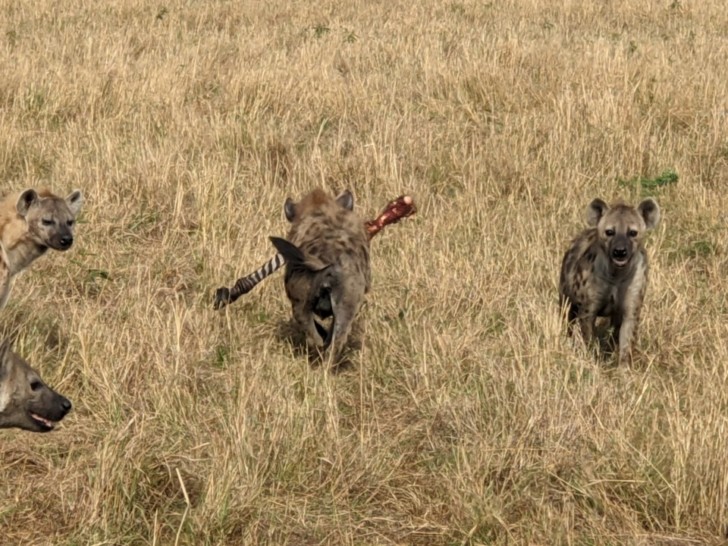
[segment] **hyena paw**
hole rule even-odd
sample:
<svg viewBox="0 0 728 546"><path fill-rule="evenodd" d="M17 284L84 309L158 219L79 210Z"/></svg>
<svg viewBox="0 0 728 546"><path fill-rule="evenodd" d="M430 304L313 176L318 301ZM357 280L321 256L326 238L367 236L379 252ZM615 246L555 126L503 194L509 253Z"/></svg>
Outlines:
<svg viewBox="0 0 728 546"><path fill-rule="evenodd" d="M230 303L230 290L226 287L221 287L216 290L214 304L214 309L218 310Z"/></svg>
<svg viewBox="0 0 728 546"><path fill-rule="evenodd" d="M620 352L618 360L618 365L621 366L631 367L633 359L631 350L630 350Z"/></svg>

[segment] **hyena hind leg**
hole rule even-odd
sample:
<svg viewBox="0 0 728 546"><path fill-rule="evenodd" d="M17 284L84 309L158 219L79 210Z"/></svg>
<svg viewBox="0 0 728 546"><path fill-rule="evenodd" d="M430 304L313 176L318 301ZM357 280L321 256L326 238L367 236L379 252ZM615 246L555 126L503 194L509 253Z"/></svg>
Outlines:
<svg viewBox="0 0 728 546"><path fill-rule="evenodd" d="M359 306L360 297L343 298L343 301L336 301L334 296L332 303L334 318L331 335L329 350L335 357L341 354L347 346L352 328L352 325Z"/></svg>

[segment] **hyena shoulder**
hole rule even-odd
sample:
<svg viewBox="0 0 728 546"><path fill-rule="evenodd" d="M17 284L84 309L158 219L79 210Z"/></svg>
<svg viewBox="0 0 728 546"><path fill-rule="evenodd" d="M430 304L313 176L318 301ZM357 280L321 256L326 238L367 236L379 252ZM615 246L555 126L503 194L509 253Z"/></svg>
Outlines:
<svg viewBox="0 0 728 546"><path fill-rule="evenodd" d="M595 272L596 265L601 249L598 243L596 231L593 227L585 230L572 240L568 250L563 257L560 280L560 291L563 296L568 296L573 299L579 299L579 293L585 289L591 277Z"/></svg>

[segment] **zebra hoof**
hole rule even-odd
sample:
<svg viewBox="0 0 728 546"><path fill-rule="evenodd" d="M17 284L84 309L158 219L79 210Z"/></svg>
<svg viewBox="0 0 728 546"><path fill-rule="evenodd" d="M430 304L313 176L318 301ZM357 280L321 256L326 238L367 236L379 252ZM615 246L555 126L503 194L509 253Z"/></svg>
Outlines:
<svg viewBox="0 0 728 546"><path fill-rule="evenodd" d="M216 290L214 305L214 309L218 310L230 303L230 290L226 287L221 287Z"/></svg>

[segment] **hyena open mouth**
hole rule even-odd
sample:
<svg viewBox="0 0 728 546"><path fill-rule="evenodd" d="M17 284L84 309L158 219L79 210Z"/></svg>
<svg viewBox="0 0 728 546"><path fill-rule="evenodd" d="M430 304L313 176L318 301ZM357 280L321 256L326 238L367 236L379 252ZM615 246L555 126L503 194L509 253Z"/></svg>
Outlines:
<svg viewBox="0 0 728 546"><path fill-rule="evenodd" d="M630 261L632 254L627 246L621 242L617 242L615 246L609 253L611 260L619 269L627 265ZM607 229L607 233L611 232Z"/></svg>

